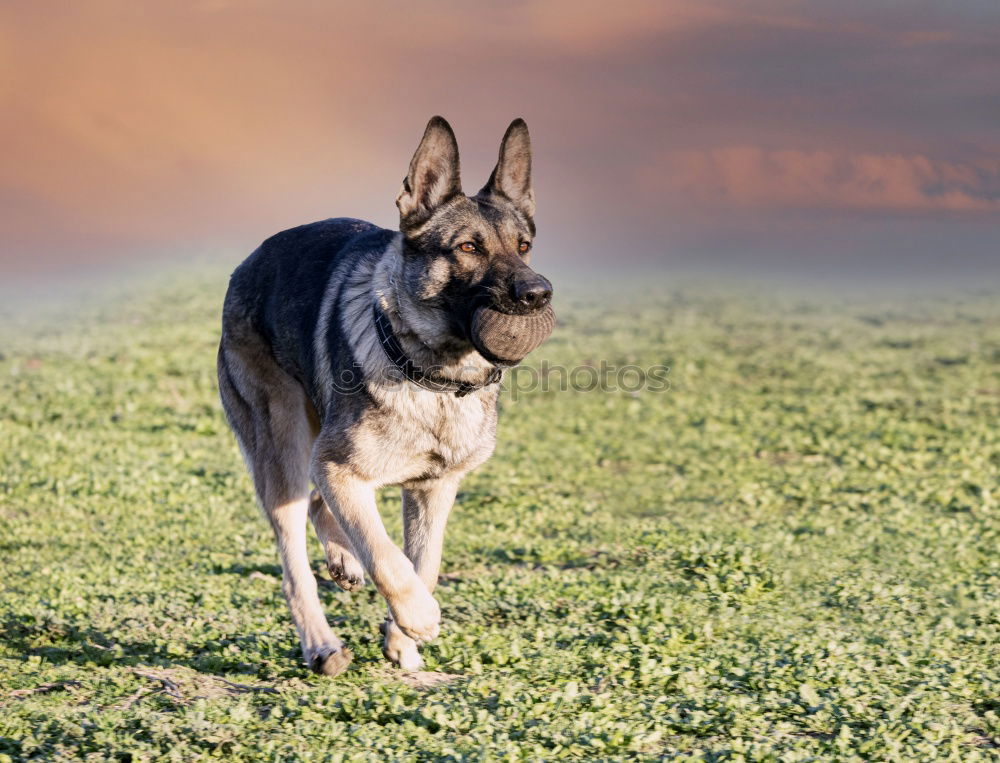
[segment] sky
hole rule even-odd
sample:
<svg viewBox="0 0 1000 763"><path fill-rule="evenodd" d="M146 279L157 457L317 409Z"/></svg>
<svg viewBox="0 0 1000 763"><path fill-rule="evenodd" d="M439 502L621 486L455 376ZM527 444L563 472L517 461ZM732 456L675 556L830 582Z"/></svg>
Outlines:
<svg viewBox="0 0 1000 763"><path fill-rule="evenodd" d="M519 115L527 120L534 144L538 235L534 257L559 264L624 269L650 266L743 273L787 272L862 278L963 273L1000 279L1000 4L994 0L825 2L722 0L516 0L505 3L261 0L102 0L58 4L5 0L0 8L0 275L65 273L208 252L237 261L278 230L322 218L349 215L396 227L395 195L429 116L443 114L459 135L465 191L472 194L487 180L506 124Z"/></svg>

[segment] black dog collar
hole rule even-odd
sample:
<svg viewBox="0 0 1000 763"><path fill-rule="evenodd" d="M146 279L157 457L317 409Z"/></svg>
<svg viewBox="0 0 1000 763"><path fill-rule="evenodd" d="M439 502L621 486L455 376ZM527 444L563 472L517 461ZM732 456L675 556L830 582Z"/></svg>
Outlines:
<svg viewBox="0 0 1000 763"><path fill-rule="evenodd" d="M394 332L390 321L378 304L373 302L373 317L380 343L388 358L403 374L408 380L426 390L443 393L452 392L458 397L462 397L474 391L499 382L502 376L502 368L494 367L486 381L480 384L474 384L427 374L406 355Z"/></svg>

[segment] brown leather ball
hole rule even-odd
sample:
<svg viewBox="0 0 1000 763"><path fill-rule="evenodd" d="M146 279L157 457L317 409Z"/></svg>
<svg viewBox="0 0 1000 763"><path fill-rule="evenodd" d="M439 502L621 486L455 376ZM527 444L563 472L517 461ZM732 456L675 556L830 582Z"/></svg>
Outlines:
<svg viewBox="0 0 1000 763"><path fill-rule="evenodd" d="M555 324L555 314L550 304L535 313L524 315L507 314L488 307L480 307L473 316L472 327L472 337L476 346L488 359L508 364L516 364L544 342L550 336Z"/></svg>

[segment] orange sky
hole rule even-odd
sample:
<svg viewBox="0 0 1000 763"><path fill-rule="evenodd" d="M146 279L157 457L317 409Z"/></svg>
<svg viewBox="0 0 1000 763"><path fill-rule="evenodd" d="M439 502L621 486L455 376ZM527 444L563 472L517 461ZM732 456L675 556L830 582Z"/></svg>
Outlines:
<svg viewBox="0 0 1000 763"><path fill-rule="evenodd" d="M457 130L469 192L484 182L505 125L515 116L525 116L534 137L541 246L555 259L778 267L823 263L826 268L925 267L944 261L954 267L989 268L1000 251L1000 10L996 2L769 2L539 0L492 4L439 0L417 3L105 1L57 5L7 0L0 7L0 136L5 154L0 169L0 274L151 258L209 248L237 257L281 228L329 216L351 215L394 226L394 195L428 116L441 112Z"/></svg>

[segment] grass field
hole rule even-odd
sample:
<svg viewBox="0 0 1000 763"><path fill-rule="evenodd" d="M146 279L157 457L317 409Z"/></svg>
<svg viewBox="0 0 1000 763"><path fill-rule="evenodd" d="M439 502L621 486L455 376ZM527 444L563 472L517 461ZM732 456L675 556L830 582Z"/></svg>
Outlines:
<svg viewBox="0 0 1000 763"><path fill-rule="evenodd" d="M530 364L669 366L669 390L628 391L521 390L505 393L497 454L465 483L449 529L440 595L443 636L424 650L428 672L409 677L383 662L377 632L384 608L371 587L352 595L325 584L320 591L331 620L356 653L351 670L334 680L306 672L281 592L275 549L216 399L214 357L224 274L211 268L198 280L168 278L43 318L23 313L4 319L0 340L0 760L88 756L117 759L408 759L977 760L1000 760L1000 292L955 292L919 299L837 296L701 287L623 290L609 302L581 287L557 293L558 331ZM384 492L386 522L398 537L399 494ZM318 543L312 548L317 574L325 577Z"/></svg>

